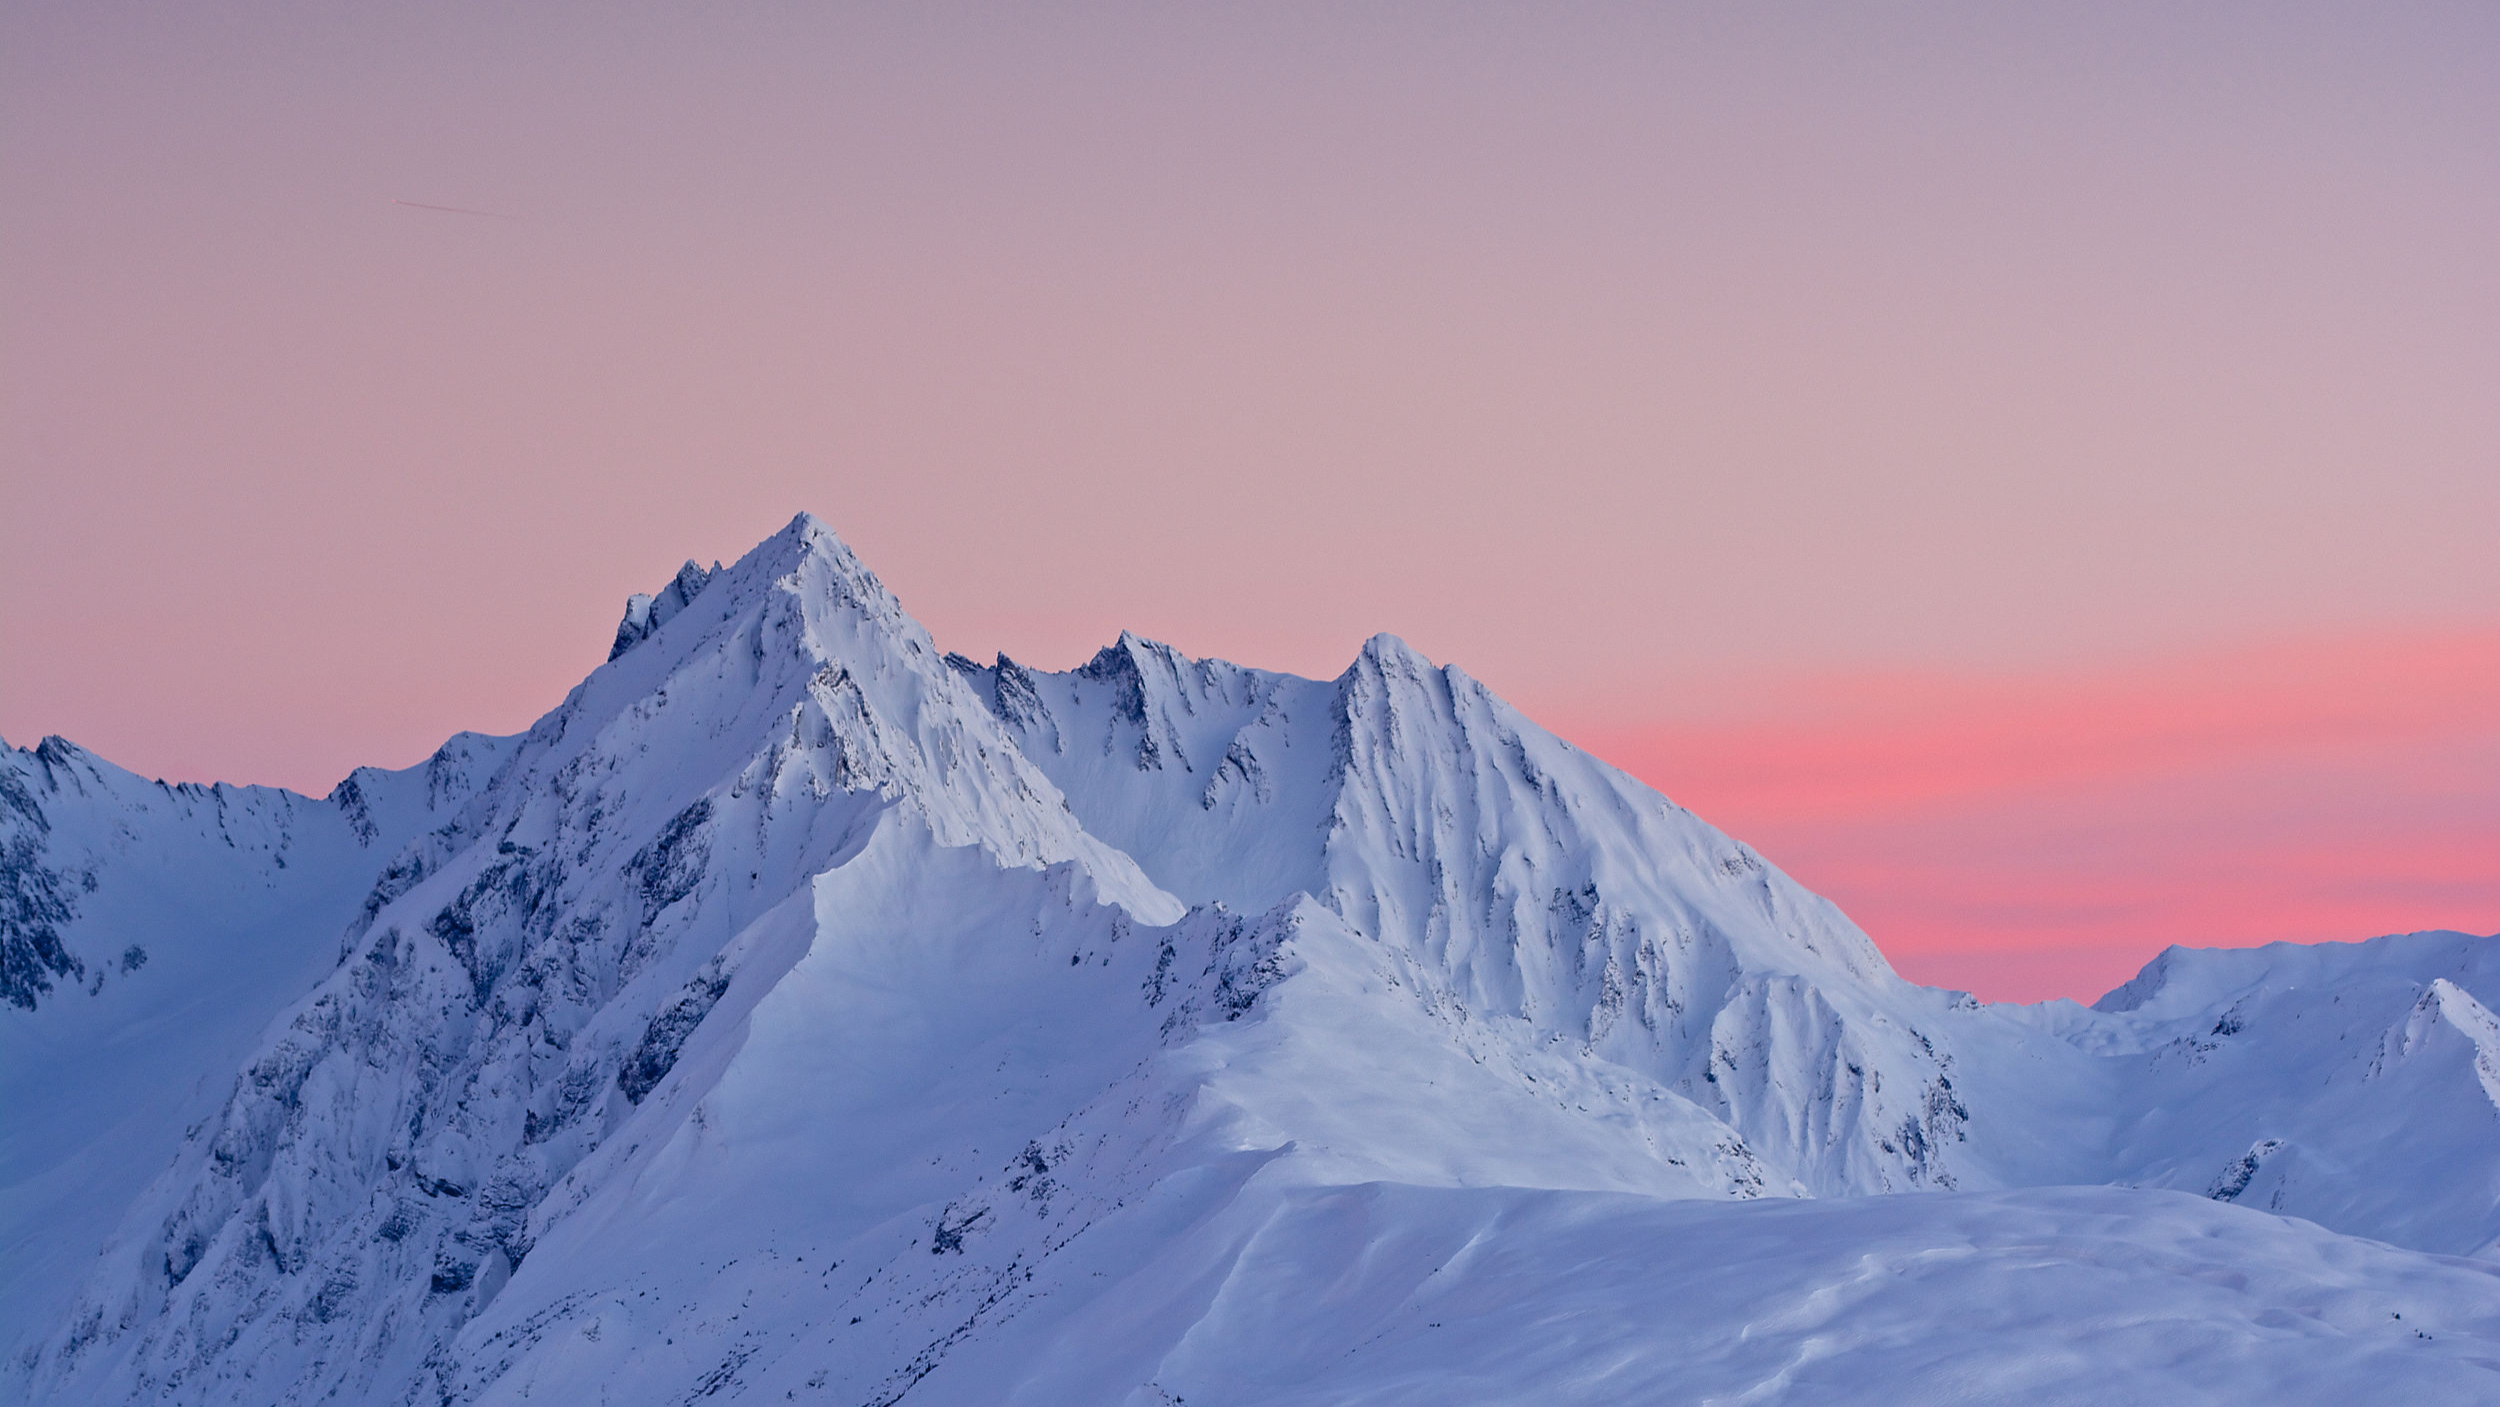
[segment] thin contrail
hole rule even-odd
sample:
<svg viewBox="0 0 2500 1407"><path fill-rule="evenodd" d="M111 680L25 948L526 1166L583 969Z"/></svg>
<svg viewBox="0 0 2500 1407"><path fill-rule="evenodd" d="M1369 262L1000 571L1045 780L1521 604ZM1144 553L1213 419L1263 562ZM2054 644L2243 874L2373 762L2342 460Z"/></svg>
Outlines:
<svg viewBox="0 0 2500 1407"><path fill-rule="evenodd" d="M517 220L517 216L504 213L402 200L394 198L388 202L400 206L419 209L509 220Z"/></svg>

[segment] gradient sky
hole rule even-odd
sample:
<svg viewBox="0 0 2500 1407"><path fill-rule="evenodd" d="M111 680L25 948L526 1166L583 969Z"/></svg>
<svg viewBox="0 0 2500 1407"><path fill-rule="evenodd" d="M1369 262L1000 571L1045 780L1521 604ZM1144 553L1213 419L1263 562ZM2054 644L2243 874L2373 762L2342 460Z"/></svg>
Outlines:
<svg viewBox="0 0 2500 1407"><path fill-rule="evenodd" d="M949 647L1064 668L1127 626L1196 652L1333 676L1371 631L1393 629L1715 819L1848 908L1911 975L2008 997L2096 994L2168 942L2241 943L2500 922L2500 7L2462 4L1678 6L143 6L105 2L0 7L0 735L66 734L143 773L326 787L356 763L408 764L456 728L519 729L601 659L625 592L657 586L684 557L732 558L805 507L834 522Z"/></svg>

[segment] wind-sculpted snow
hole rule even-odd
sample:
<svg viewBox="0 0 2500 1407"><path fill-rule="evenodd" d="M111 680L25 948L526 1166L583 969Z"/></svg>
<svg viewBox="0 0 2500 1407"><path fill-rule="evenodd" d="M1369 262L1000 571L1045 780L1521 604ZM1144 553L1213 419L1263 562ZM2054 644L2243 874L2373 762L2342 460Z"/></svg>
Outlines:
<svg viewBox="0 0 2500 1407"><path fill-rule="evenodd" d="M48 1402L1132 1403L1715 1400L2213 1400L2374 1388L2462 1399L2500 1364L2500 1292L2489 1269L2337 1235L2462 1254L2500 1237L2500 1030L2478 940L2436 935L2350 947L2168 956L2098 1009L1995 1008L1902 982L1854 925L1750 850L1385 635L1330 682L1193 659L1130 635L1065 674L946 656L828 529L804 516L743 559L631 599L607 661L524 736L457 739L423 769L353 775L328 798L141 783L55 739L0 768L8 1022L8 1394ZM2072 1181L2173 1189L1995 1192Z"/></svg>

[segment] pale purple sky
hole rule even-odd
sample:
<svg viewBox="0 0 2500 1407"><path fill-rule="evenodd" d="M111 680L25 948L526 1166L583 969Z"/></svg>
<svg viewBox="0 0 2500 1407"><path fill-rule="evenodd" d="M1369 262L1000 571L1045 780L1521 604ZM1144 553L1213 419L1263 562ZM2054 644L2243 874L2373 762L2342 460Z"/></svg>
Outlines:
<svg viewBox="0 0 2500 1407"><path fill-rule="evenodd" d="M834 522L949 647L1065 667L1124 627L1241 661L1332 676L1372 630L1391 629L1638 768L1842 900L1909 969L2016 996L2101 986L2166 940L2348 937L2431 922L2500 929L2500 554L2500 10L2488 5L827 7L79 5L0 8L0 731L66 734L142 772L325 787L355 763L407 764L456 728L521 728L601 658L622 600L690 558L731 558L805 507ZM1822 800L1766 781L1784 755L1894 759L1906 696L1929 728L2120 747L2184 697L2203 708L2346 720L2231 752L2227 723L2114 793L2106 769L1948 786L1912 824L1832 765ZM2385 906L2282 903L2234 927L2177 895L2205 872L2306 872L2339 854ZM2185 880L2155 886L2141 852L2154 834ZM2353 669L2402 683L2352 703Z"/></svg>

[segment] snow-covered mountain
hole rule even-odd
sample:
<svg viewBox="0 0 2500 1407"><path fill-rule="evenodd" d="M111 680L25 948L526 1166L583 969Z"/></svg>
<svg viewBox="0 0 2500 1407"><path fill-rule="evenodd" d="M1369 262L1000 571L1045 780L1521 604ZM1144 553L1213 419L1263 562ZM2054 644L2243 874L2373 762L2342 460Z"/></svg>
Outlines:
<svg viewBox="0 0 2500 1407"><path fill-rule="evenodd" d="M356 774L329 796L144 783L57 739L2 757L0 1276L9 1398L48 1402L1126 1403L1803 1400L2218 1401L2500 1394L2500 1174L2500 984L2466 935L2164 956L2098 1006L1998 1007L1904 982L1840 912L1719 831L1385 635L1329 682L1198 660L1130 635L1062 675L946 655L825 526L804 515L745 558L631 600L608 662L518 738L459 737L420 769Z"/></svg>
<svg viewBox="0 0 2500 1407"><path fill-rule="evenodd" d="M31 750L0 750L0 965L9 1006L0 1037L0 1318L22 1335L74 1287L115 1222L181 1149L186 1130L227 1102L238 1069L273 1018L327 975L376 880L411 840L440 826L484 784L511 749L511 740L461 734L421 766L396 773L361 768L321 801L266 787L172 785L142 780L56 737Z"/></svg>

